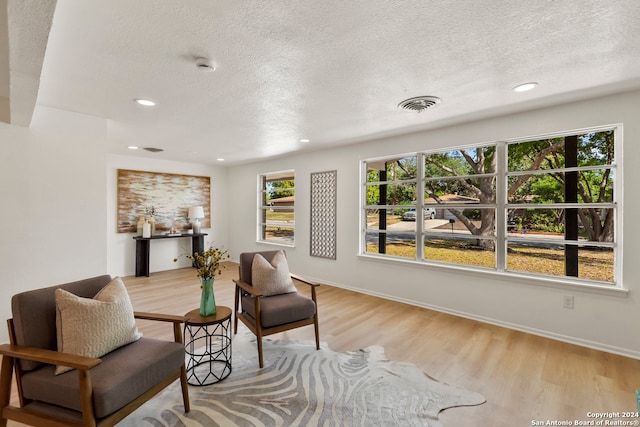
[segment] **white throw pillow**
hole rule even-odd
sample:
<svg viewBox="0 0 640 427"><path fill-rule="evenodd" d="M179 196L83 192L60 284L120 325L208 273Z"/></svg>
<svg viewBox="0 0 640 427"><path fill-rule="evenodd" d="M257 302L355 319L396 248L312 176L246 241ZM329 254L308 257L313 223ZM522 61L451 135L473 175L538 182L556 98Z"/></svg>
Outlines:
<svg viewBox="0 0 640 427"><path fill-rule="evenodd" d="M57 340L58 351L82 356L98 358L124 345L137 340L142 336L136 326L132 304L124 284L121 279L117 277L104 287L93 299L80 297L62 289L55 289ZM57 366L55 371L56 375L66 372L73 368L62 366Z"/></svg>
<svg viewBox="0 0 640 427"><path fill-rule="evenodd" d="M286 257L282 249L274 257L270 264L260 253L255 255L252 262L252 286L263 293L263 295L267 296L285 293L296 292L297 290L291 278L287 263Z"/></svg>

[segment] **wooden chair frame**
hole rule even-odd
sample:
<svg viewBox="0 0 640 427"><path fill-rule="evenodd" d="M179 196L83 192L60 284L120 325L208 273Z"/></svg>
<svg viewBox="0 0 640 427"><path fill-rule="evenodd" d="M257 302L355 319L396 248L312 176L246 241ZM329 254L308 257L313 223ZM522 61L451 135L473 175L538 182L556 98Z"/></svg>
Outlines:
<svg viewBox="0 0 640 427"><path fill-rule="evenodd" d="M0 427L5 427L9 419L28 425L48 427L110 427L116 424L177 379L180 379L185 413L190 411L186 370L184 363L181 368L122 408L107 417L99 420L95 418L92 400L91 368L101 363L101 359L73 355L45 349L15 345L15 333L13 325L13 319L8 320L9 335L11 344L0 344L0 354L2 358L0 386L0 398L1 412ZM15 363L20 359L28 360L48 364L62 365L77 369L82 410L82 423L72 422L66 419L60 419L25 408L31 401L23 397L20 379L23 373L19 363ZM169 322L173 323L174 341L183 344L181 325L185 320L184 316L179 316L140 312L135 312L134 317L139 319ZM13 372L14 368L19 399L19 406L10 405Z"/></svg>
<svg viewBox="0 0 640 427"><path fill-rule="evenodd" d="M260 368L264 368L262 337L309 325L314 325L315 332L316 350L320 349L318 318L318 310L317 306L316 289L320 284L308 280L291 273L291 278L298 282L309 286L311 291L311 298L314 302L316 306L314 316L308 319L267 328L263 328L261 324L261 314L260 300L265 296L246 282L239 280L233 280L236 285L235 290L234 313L234 334L238 333L238 318L256 335ZM240 305L241 297L247 294L252 295L254 302L255 322L249 316L242 312Z"/></svg>

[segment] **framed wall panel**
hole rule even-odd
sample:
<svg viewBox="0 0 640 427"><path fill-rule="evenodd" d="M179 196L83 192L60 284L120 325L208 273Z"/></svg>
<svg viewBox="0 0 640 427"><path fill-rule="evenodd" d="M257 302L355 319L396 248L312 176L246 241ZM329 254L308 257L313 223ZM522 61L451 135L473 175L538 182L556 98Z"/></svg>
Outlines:
<svg viewBox="0 0 640 427"><path fill-rule="evenodd" d="M200 206L204 208L205 218L200 222L203 228L210 228L210 196L211 188L210 177L118 169L117 183L118 211L117 218L118 222L117 229L118 233L125 233L136 232L136 225L139 217L145 215L153 208L157 231L174 229L183 230L191 228L190 222L186 219L189 206Z"/></svg>
<svg viewBox="0 0 640 427"><path fill-rule="evenodd" d="M337 171L328 171L311 173L311 212L310 255L323 258L336 259L336 236L337 226L336 221L337 215Z"/></svg>

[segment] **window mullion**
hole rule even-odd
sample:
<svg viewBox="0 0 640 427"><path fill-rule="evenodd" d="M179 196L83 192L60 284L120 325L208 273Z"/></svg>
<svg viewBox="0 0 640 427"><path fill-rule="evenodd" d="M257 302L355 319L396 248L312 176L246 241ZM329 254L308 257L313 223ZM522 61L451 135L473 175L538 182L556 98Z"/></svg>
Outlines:
<svg viewBox="0 0 640 427"><path fill-rule="evenodd" d="M424 153L420 153L417 157L416 174L417 179L416 188L416 227L415 231L416 235L416 258L421 261L424 257L424 208L425 204L424 191L424 184L425 180L424 171Z"/></svg>
<svg viewBox="0 0 640 427"><path fill-rule="evenodd" d="M571 167L548 169L524 170L519 170L509 171L510 176L537 175L546 175L556 173L580 172L587 171L594 171L606 169L612 169L615 167L610 164L604 164L600 165L580 166Z"/></svg>
<svg viewBox="0 0 640 427"><path fill-rule="evenodd" d="M367 211L368 207L367 202L367 190L368 186L367 179L367 165L366 161L361 161L360 179L362 184L360 188L361 193L360 196L360 204L363 208L360 209L360 235L359 254L367 254Z"/></svg>
<svg viewBox="0 0 640 427"><path fill-rule="evenodd" d="M496 184L496 269L499 271L505 271L506 267L506 250L507 246L506 237L506 228L507 217L506 213L507 193L507 171L508 167L507 154L507 145L499 142L496 146L497 165Z"/></svg>
<svg viewBox="0 0 640 427"><path fill-rule="evenodd" d="M507 203L504 208L511 209L568 209L572 208L585 209L596 209L601 208L608 209L612 209L616 208L616 203L614 202L587 203L573 202L568 202L564 203Z"/></svg>

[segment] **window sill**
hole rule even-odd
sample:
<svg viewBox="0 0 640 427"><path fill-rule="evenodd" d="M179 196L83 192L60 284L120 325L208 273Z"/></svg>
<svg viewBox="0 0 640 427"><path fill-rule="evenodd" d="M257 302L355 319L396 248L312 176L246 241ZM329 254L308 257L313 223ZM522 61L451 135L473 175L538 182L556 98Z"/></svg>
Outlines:
<svg viewBox="0 0 640 427"><path fill-rule="evenodd" d="M284 247L293 248L295 247L295 243L288 243L269 241L261 240L257 240L256 243L274 246L280 246Z"/></svg>
<svg viewBox="0 0 640 427"><path fill-rule="evenodd" d="M473 276L492 277L504 281L512 281L521 284L540 286L575 291L625 298L629 295L629 290L611 285L602 285L595 283L587 283L565 278L555 278L513 273L507 271L503 272L475 267L461 266L422 262L414 260L398 258L393 258L376 255L366 254L359 254L358 258L369 261L380 261L397 265L402 265L431 270L436 270L466 274Z"/></svg>

